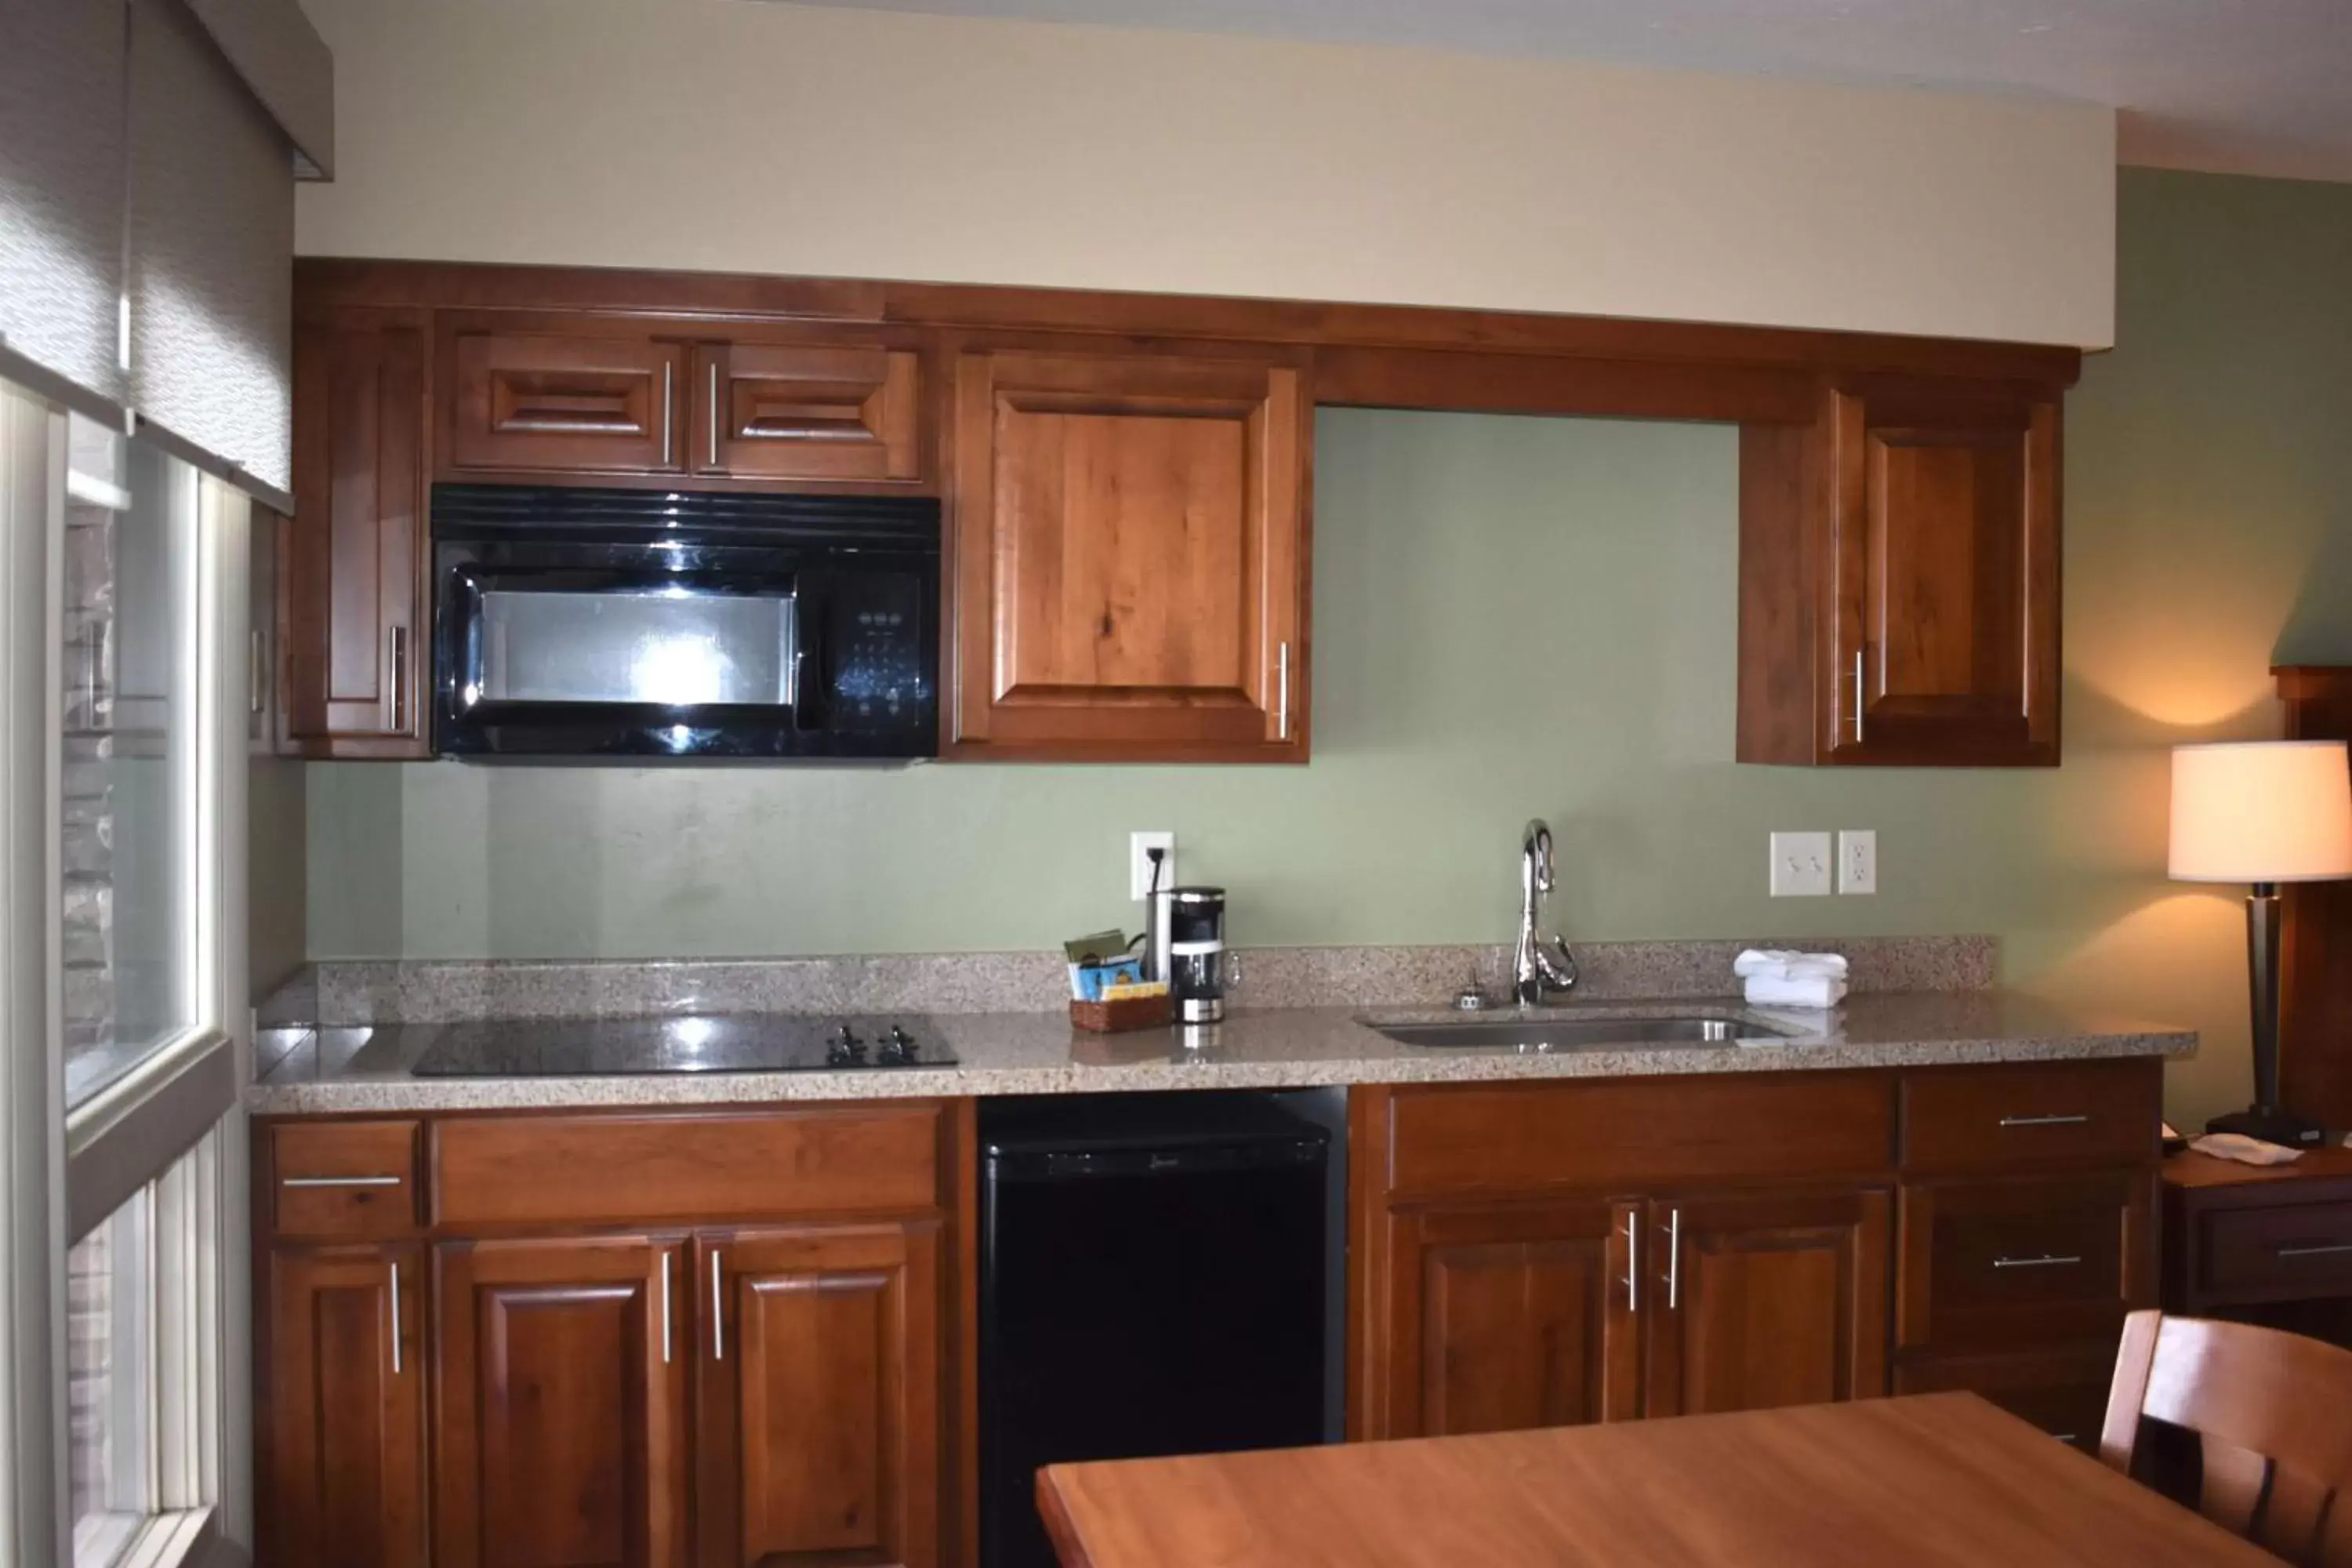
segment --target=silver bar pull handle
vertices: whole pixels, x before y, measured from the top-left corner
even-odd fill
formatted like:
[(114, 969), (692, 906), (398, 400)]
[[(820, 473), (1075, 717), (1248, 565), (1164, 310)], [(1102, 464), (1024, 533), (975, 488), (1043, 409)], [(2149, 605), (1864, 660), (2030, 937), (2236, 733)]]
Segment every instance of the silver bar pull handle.
[(2274, 1248), (2274, 1256), (2283, 1259), (2352, 1255), (2352, 1243), (2333, 1243), (2321, 1245), (2284, 1246)]
[(1864, 712), (1866, 684), (1865, 660), (1867, 643), (1857, 647), (1854, 658), (1853, 679), (1854, 683), (1853, 723), (1853, 734), (1855, 743), (1859, 744), (1864, 742), (1865, 723)]
[(356, 1176), (315, 1176), (281, 1178), (281, 1186), (295, 1189), (379, 1188), (399, 1186), (404, 1179), (396, 1175), (360, 1175)]
[(409, 628), (396, 625), (388, 628), (389, 658), (391, 666), (390, 727), (396, 731), (406, 729), (408, 702)]
[(1670, 1212), (1669, 1237), (1668, 1310), (1679, 1311), (1680, 1240), (1680, 1212), (1677, 1206)]
[(1286, 640), (1278, 644), (1277, 670), (1277, 739), (1286, 742), (1291, 737), (1290, 694), (1291, 686), (1290, 646)]
[(1999, 1269), (2078, 1266), (2084, 1260), (2080, 1255), (2038, 1255), (2028, 1257), (2024, 1256), (2000, 1257), (1992, 1260), (1992, 1268)]
[(249, 631), (248, 710), (251, 714), (259, 715), (265, 711), (268, 682), (267, 637), (262, 629), (256, 628)]
[(2091, 1119), (2087, 1114), (2076, 1113), (2061, 1114), (2006, 1115), (2000, 1119), (1999, 1125), (2002, 1128), (2024, 1128), (2086, 1125)]
[(672, 1286), (673, 1255), (666, 1250), (662, 1256), (662, 1268), (660, 1287), (660, 1310), (663, 1363), (669, 1365), (673, 1358)]
[(403, 1374), (404, 1365), (400, 1265), (394, 1260), (390, 1263), (390, 1320), (392, 1372), (395, 1377)]
[(665, 468), (671, 464), (674, 435), (674, 362), (666, 359), (663, 365), (662, 377), (663, 384), (661, 411), (661, 462)]
[(721, 1251), (714, 1247), (710, 1258), (710, 1284), (714, 1360), (724, 1362), (725, 1357), (723, 1293)]
[(710, 363), (709, 370), (708, 467), (717, 470), (719, 464), (719, 367), (715, 357)]
[(1624, 1224), (1627, 1250), (1627, 1273), (1624, 1279), (1627, 1295), (1627, 1309), (1629, 1312), (1639, 1312), (1639, 1280), (1640, 1275), (1638, 1215), (1629, 1212)]

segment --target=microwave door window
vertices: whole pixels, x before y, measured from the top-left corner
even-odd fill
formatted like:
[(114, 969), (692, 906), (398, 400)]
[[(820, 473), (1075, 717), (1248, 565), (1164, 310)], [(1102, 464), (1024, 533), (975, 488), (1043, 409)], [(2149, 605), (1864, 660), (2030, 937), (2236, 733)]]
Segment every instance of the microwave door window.
[(795, 702), (795, 602), (792, 594), (755, 595), (667, 587), (632, 592), (487, 590), (480, 600), (481, 699), (489, 702), (593, 705), (640, 704), (678, 707), (736, 705), (789, 708)]

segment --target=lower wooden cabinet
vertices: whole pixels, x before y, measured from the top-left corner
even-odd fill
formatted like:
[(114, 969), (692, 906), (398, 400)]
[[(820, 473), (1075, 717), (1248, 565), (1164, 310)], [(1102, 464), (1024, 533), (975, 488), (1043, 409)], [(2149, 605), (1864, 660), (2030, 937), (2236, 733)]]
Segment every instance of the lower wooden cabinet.
[(1842, 1191), (1697, 1194), (1654, 1200), (1648, 1205), (1648, 1227), (1661, 1262), (1652, 1271), (1644, 1409), (1650, 1416), (1705, 1414), (1836, 1401), (1883, 1394), (1885, 1384), (1891, 1203), (1885, 1188)]
[(1392, 1226), (1383, 1436), (1437, 1436), (1832, 1401), (1885, 1392), (1891, 1205), (1885, 1189), (1774, 1192), (1406, 1210)]
[[(402, 1122), (306, 1119), (268, 1123), (256, 1136), (260, 1568), (938, 1568), (959, 1562), (969, 1449), (954, 1442), (967, 1341), (950, 1309), (962, 1287), (954, 1225), (973, 1180), (969, 1103), (896, 1102), (693, 1112), (424, 1117)], [(378, 1194), (397, 1175), (399, 1202), (321, 1205), (320, 1194)], [(610, 1195), (604, 1226), (580, 1217), (582, 1183)]]
[(678, 1301), (684, 1244), (637, 1236), (445, 1243), (437, 1249), (436, 1501), (438, 1568), (681, 1568), (688, 1559), (687, 1375), (692, 1345)]
[(266, 1555), (277, 1563), (364, 1568), (422, 1568), (427, 1562), (424, 1250), (418, 1245), (280, 1247), (267, 1254), (267, 1312), (273, 1330), (257, 1362), (263, 1420), (274, 1436), (262, 1479)]
[(938, 1562), (938, 1495), (942, 1471), (940, 1436), (939, 1226), (922, 1223), (703, 1233), (692, 1251), (703, 1310), (698, 1357), (696, 1563), (702, 1568), (774, 1568), (851, 1563), (930, 1568)]
[(1392, 1434), (1451, 1435), (1631, 1418), (1640, 1414), (1638, 1284), (1630, 1282), (1630, 1249), (1640, 1225), (1639, 1204), (1588, 1201), (1501, 1208), (1440, 1209), (1402, 1215), (1395, 1228), (1397, 1256), (1390, 1278), (1394, 1351), (1385, 1365)]

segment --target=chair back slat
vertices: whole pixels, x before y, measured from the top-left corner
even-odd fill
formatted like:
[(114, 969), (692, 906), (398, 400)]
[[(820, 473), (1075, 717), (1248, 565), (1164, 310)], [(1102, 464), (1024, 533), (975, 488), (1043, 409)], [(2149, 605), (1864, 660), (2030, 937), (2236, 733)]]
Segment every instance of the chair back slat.
[(2352, 1351), (2267, 1328), (2137, 1312), (2126, 1323), (2099, 1452), (2109, 1467), (2132, 1475), (2145, 1420), (2198, 1434), (2202, 1468), (2199, 1494), (2188, 1500), (2216, 1522), (2305, 1568), (2352, 1568), (2352, 1501), (2340, 1495), (2352, 1488)]

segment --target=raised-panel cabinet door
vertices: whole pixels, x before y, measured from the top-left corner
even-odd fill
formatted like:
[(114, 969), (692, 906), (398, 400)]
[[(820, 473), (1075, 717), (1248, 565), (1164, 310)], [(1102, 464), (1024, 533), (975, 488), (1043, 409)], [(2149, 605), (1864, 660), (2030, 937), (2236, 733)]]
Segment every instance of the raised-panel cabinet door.
[(436, 1438), (436, 1568), (684, 1568), (688, 1523), (687, 1373), (694, 1348), (683, 1245), (635, 1237), (445, 1243), (436, 1248), (438, 1344)]
[(643, 337), (535, 334), (477, 329), (459, 321), (444, 334), (449, 366), (447, 471), (459, 479), (489, 473), (644, 475), (682, 472), (685, 467), (679, 420), (685, 407), (687, 359), (684, 344)]
[(1307, 495), (1311, 407), (1297, 367), (1261, 361), (972, 352), (957, 365), (953, 510), (958, 540), (953, 740), (994, 753), (1142, 760), (1305, 760), (1307, 746)]
[(1639, 1295), (1643, 1283), (1632, 1252), (1640, 1240), (1640, 1204), (1590, 1201), (1526, 1206), (1408, 1211), (1394, 1217), (1385, 1422), (1377, 1437), (1433, 1436), (1626, 1419), (1640, 1415)]
[(1646, 1411), (1652, 1416), (1715, 1413), (1879, 1396), (1886, 1392), (1890, 1203), (1885, 1190), (1704, 1195), (1654, 1199), (1648, 1208), (1644, 1249), (1647, 1331)]
[(420, 319), (364, 311), (297, 328), (293, 403), (295, 513), (284, 525), (278, 593), (285, 730), (293, 748), (311, 756), (423, 757), (430, 752), (422, 698), (425, 688), (427, 396), (425, 333)]
[(424, 1289), (421, 1248), (406, 1245), (272, 1249), (268, 1258), (268, 1332), (259, 1416), (266, 1453), (260, 1549), (269, 1568), (422, 1568), (426, 1562)]
[(1990, 764), (2054, 763), (2058, 761), (2059, 647), (2058, 412), (2056, 404), (1928, 395), (1838, 395), (1832, 403), (1836, 602), (1830, 754), (1832, 761)]
[(940, 1414), (938, 1387), (941, 1328), (937, 1221), (701, 1233), (695, 1244), (697, 1286), (702, 1296), (698, 1368), (697, 1556), (700, 1568), (807, 1568), (846, 1563), (930, 1568), (940, 1561)]
[(919, 356), (912, 349), (817, 344), (702, 343), (695, 347), (689, 461), (698, 473), (766, 479), (912, 484), (922, 478)]

